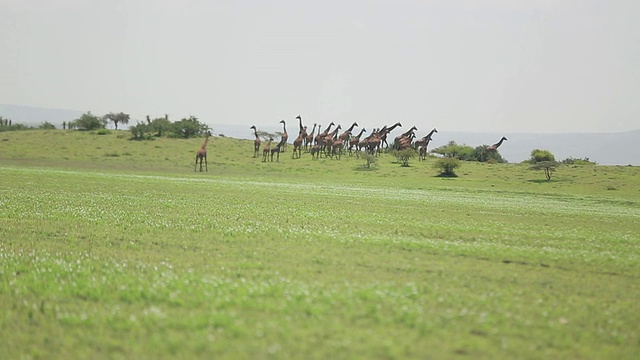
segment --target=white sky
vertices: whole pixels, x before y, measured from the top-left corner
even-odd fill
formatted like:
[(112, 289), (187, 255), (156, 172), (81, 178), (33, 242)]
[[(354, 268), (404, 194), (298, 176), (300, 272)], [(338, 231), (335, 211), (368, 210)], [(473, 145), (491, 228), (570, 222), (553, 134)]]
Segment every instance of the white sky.
[(139, 119), (169, 115), (173, 121), (192, 114), (207, 123), (277, 126), (282, 118), (292, 123), (289, 132), (295, 132), (295, 116), (301, 114), (306, 124), (337, 122), (347, 126), (354, 120), (367, 129), (401, 121), (406, 129), (415, 124), (420, 130), (506, 132), (613, 132), (640, 129), (640, 1), (538, 0), (444, 1), (264, 0), (184, 0), (0, 0), (0, 103), (83, 110), (100, 115), (112, 111), (124, 111)]

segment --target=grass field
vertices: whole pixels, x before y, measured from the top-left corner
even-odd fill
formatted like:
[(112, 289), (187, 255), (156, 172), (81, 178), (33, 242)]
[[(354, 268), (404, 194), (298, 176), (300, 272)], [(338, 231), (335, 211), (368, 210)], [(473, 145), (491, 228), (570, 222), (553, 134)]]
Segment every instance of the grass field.
[(209, 172), (193, 172), (193, 158), (203, 139), (179, 140), (129, 141), (126, 131), (103, 135), (58, 130), (0, 133), (0, 357), (8, 359), (31, 358), (396, 358), (638, 358), (640, 348), (640, 167), (560, 166), (552, 181), (520, 164), (462, 164), (458, 178), (438, 178), (431, 159), (401, 168), (390, 155), (382, 155), (373, 170), (363, 169), (364, 160), (353, 157), (312, 161), (308, 154), (295, 161), (285, 152), (278, 163), (264, 163), (251, 157), (253, 142), (215, 137), (209, 146)]

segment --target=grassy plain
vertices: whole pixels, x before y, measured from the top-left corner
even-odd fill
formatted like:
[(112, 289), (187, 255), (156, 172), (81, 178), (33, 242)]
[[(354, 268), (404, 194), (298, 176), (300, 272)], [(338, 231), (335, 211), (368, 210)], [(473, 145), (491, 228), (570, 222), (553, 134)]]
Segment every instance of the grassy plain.
[(464, 164), (454, 179), (437, 178), (432, 159), (401, 168), (390, 155), (382, 155), (375, 170), (363, 170), (364, 160), (346, 156), (339, 160), (290, 159), (290, 151), (281, 155), (280, 163), (264, 163), (252, 157), (252, 142), (216, 137), (209, 145), (209, 173), (193, 173), (193, 158), (203, 139), (179, 140), (129, 141), (127, 132), (112, 132), (106, 135), (57, 130), (0, 133), (0, 357), (5, 358), (346, 358), (636, 358), (640, 352), (640, 212), (640, 167), (563, 166), (551, 181), (519, 164)]

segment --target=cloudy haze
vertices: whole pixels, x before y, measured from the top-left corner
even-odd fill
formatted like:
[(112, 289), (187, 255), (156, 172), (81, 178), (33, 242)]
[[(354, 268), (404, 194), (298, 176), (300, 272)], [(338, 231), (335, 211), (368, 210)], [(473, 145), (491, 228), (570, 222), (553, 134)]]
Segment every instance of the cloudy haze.
[(424, 129), (435, 127), (443, 131), (524, 132), (613, 132), (640, 129), (640, 1), (303, 1), (283, 0), (275, 1), (61, 0), (0, 0), (0, 103), (81, 110), (101, 114), (112, 111), (129, 112), (133, 118), (158, 117), (168, 113), (173, 121), (194, 114), (204, 122), (272, 126), (301, 114), (308, 124), (333, 122), (347, 124), (355, 120), (369, 128), (398, 121)]

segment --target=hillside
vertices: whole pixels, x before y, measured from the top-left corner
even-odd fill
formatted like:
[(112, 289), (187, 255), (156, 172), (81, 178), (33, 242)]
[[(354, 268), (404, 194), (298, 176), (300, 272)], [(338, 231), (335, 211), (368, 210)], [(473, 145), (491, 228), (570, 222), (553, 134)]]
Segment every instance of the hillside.
[[(587, 158), (603, 165), (631, 165), (640, 166), (640, 147), (635, 146), (640, 142), (640, 129), (634, 131), (615, 133), (565, 133), (561, 134), (481, 133), (442, 131), (435, 135), (430, 147), (432, 149), (453, 140), (460, 144), (466, 144), (474, 147), (480, 145), (490, 145), (505, 135), (508, 139), (499, 150), (503, 157), (510, 162), (520, 162), (529, 158), (531, 150), (538, 148), (551, 151), (559, 161), (568, 157), (581, 158)], [(15, 122), (34, 126), (47, 121), (61, 128), (63, 121), (69, 121), (79, 117), (84, 111), (61, 109), (51, 109), (26, 106), (0, 104), (0, 116), (11, 119)], [(213, 122), (208, 122), (216, 134), (223, 134), (227, 137), (252, 140), (253, 136), (249, 128), (252, 124), (221, 124)], [(415, 124), (418, 128), (418, 136), (424, 135), (430, 127), (422, 124)], [(275, 122), (273, 126), (260, 128), (272, 132), (281, 131), (281, 126)], [(290, 134), (295, 130), (295, 126), (289, 126)], [(393, 137), (401, 132), (397, 130), (392, 133)], [(132, 119), (132, 124), (137, 120)]]

